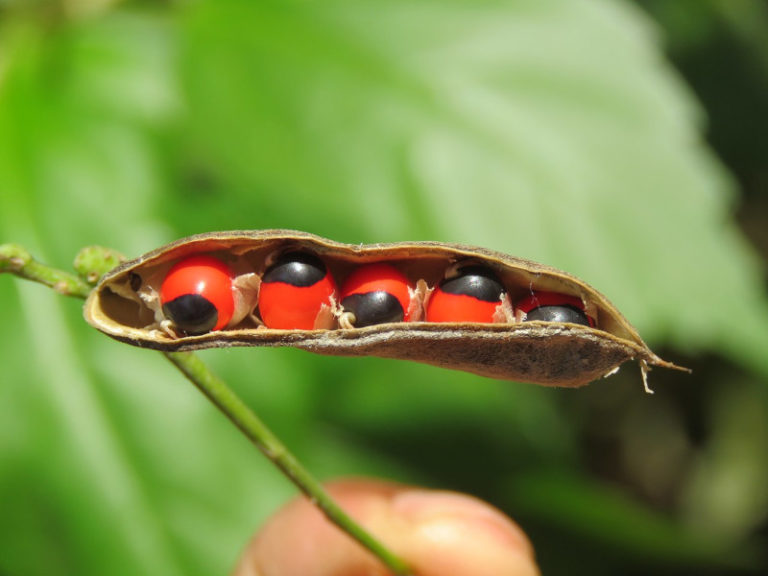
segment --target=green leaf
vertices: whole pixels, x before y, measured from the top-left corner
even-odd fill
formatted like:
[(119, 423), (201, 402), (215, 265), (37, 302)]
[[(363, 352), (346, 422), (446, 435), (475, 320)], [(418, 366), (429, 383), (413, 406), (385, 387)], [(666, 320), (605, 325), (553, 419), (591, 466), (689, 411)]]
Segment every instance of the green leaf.
[[(473, 3), (365, 2), (318, 7), (301, 3), (273, 6), (232, 3), (199, 3), (183, 19), (190, 53), (184, 72), (190, 112), (182, 139), (191, 168), (207, 176), (208, 194), (178, 193), (170, 213), (183, 214), (188, 199), (203, 200), (223, 227), (296, 227), (355, 242), (427, 238), (477, 244), (556, 265), (586, 279), (611, 298), (650, 341), (670, 343), (692, 353), (716, 351), (768, 375), (768, 333), (762, 321), (768, 314), (760, 263), (729, 218), (734, 185), (700, 139), (701, 115), (685, 86), (661, 64), (653, 31), (637, 14), (614, 2)], [(233, 204), (249, 207), (239, 214), (230, 209)]]
[[(581, 276), (613, 299), (647, 339), (692, 353), (717, 352), (768, 375), (766, 304), (759, 263), (730, 220), (733, 184), (701, 142), (702, 118), (690, 94), (662, 58), (654, 30), (638, 13), (619, 1), (397, 1), (248, 3), (222, 0), (157, 7), (120, 5), (77, 18), (65, 12), (4, 10), (0, 28), (0, 242), (20, 242), (42, 260), (64, 268), (83, 245), (105, 244), (131, 257), (188, 233), (231, 228), (294, 227), (349, 242), (431, 239), (478, 244), (553, 264)], [(2, 276), (0, 280), (0, 510), (0, 571), (15, 574), (224, 574), (255, 527), (294, 492), (206, 402), (155, 354), (107, 340), (83, 324), (77, 304)], [(479, 436), (560, 464), (576, 448), (568, 407), (552, 401), (552, 391), (511, 388), (433, 368), (379, 361), (326, 359), (288, 350), (215, 351), (205, 355), (308, 464), (325, 475), (389, 474), (405, 480), (424, 476), (395, 454), (369, 447), (353, 430), (374, 427), (383, 438), (421, 434), (414, 422), (472, 422)], [(493, 470), (510, 471), (516, 463), (499, 460)], [(454, 479), (442, 476), (433, 483), (450, 486)]]

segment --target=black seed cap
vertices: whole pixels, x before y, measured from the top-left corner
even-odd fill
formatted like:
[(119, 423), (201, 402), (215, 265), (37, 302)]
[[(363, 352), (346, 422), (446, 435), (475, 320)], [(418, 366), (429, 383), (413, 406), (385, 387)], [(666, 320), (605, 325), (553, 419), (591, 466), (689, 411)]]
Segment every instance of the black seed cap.
[(268, 283), (280, 282), (299, 287), (306, 287), (314, 285), (326, 276), (326, 268), (323, 262), (315, 255), (303, 252), (289, 252), (281, 256), (264, 274), (262, 281)]
[(526, 321), (535, 321), (533, 320), (552, 322), (559, 322), (581, 324), (587, 326), (591, 325), (585, 313), (581, 310), (572, 306), (558, 306), (552, 305), (550, 306), (542, 306), (534, 309), (528, 312), (526, 317)]
[(447, 293), (470, 296), (482, 301), (491, 302), (498, 302), (504, 290), (503, 286), (494, 273), (490, 270), (481, 266), (469, 266), (459, 269), (459, 276), (445, 280), (440, 285), (441, 290)]
[(354, 327), (362, 327), (391, 322), (401, 322), (404, 318), (404, 310), (398, 299), (390, 293), (383, 291), (376, 291), (362, 294), (353, 294), (348, 296), (341, 301), (341, 305), (345, 310), (353, 313), (355, 317)]
[(166, 317), (170, 319), (177, 329), (189, 335), (199, 335), (211, 331), (218, 321), (218, 312), (214, 305), (204, 297), (198, 294), (185, 294), (163, 305), (163, 311)]

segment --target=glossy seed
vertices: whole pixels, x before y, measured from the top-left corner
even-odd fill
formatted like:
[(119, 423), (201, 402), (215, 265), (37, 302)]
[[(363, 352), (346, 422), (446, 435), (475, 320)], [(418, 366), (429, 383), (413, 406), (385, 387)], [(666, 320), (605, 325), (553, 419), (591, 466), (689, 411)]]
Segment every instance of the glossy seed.
[[(179, 330), (187, 334), (199, 334), (213, 330), (220, 330), (225, 327), (234, 314), (234, 301), (231, 272), (228, 266), (218, 258), (203, 254), (186, 257), (179, 261), (169, 270), (162, 283), (160, 290), (160, 300), (167, 318)], [(211, 308), (215, 314), (213, 324), (209, 325), (212, 315)]]
[(591, 325), (585, 313), (581, 310), (572, 306), (559, 306), (552, 305), (548, 306), (541, 306), (532, 310), (526, 314), (526, 321), (534, 321), (557, 322), (579, 324), (589, 326)]
[(483, 266), (468, 266), (458, 270), (458, 276), (445, 280), (438, 285), (429, 297), (426, 312), (426, 320), (430, 322), (472, 322), (489, 323), (493, 322), (504, 288), (493, 272)]
[(580, 324), (591, 327), (595, 327), (595, 321), (584, 310), (584, 304), (580, 297), (555, 292), (539, 291), (530, 294), (516, 304), (516, 309), (525, 314), (524, 319), (528, 321), (539, 321), (569, 323)]
[(281, 256), (275, 264), (268, 268), (262, 279), (258, 307), (260, 316), (266, 327), (280, 329), (299, 329), (310, 330), (314, 328), (318, 315), (324, 306), (330, 308), (336, 292), (336, 286), (325, 265), (316, 255), (303, 252), (291, 252)]
[(354, 317), (344, 316), (354, 328), (384, 323), (409, 321), (410, 288), (408, 278), (394, 266), (386, 263), (375, 263), (361, 266), (353, 270), (344, 282), (341, 291), (341, 306), (344, 311), (352, 313)]

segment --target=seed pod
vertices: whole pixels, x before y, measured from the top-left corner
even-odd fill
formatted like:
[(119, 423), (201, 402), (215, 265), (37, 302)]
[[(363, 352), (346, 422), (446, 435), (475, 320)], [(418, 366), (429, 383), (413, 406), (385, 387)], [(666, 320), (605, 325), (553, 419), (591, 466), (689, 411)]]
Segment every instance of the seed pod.
[[(627, 360), (638, 360), (644, 380), (650, 367), (680, 368), (655, 356), (632, 327), (604, 296), (576, 277), (544, 265), (476, 247), (432, 242), (406, 242), (390, 244), (347, 245), (302, 232), (282, 230), (212, 232), (179, 240), (119, 266), (103, 277), (84, 305), (87, 322), (115, 339), (134, 345), (166, 351), (176, 351), (235, 346), (290, 346), (321, 354), (348, 356), (372, 356), (412, 360), (489, 377), (558, 386), (579, 386), (615, 372)], [(389, 322), (362, 327), (341, 327), (338, 321), (341, 309), (329, 310), (322, 329), (275, 329), (266, 327), (258, 316), (256, 296), (262, 274), (277, 257), (288, 252), (311, 253), (321, 260), (338, 286), (357, 269), (367, 264), (389, 264), (401, 272), (416, 288), (412, 290), (408, 322)], [(232, 271), (236, 306), (233, 319), (222, 329), (197, 335), (185, 335), (167, 328), (158, 294), (163, 279), (174, 264), (191, 255), (209, 255), (222, 260)], [(479, 266), (492, 272), (505, 289), (502, 304), (506, 311), (494, 322), (424, 322), (423, 304), (452, 267)], [(510, 302), (521, 302), (533, 294), (544, 292), (577, 298), (595, 326), (537, 320), (521, 321), (522, 313), (513, 310)]]

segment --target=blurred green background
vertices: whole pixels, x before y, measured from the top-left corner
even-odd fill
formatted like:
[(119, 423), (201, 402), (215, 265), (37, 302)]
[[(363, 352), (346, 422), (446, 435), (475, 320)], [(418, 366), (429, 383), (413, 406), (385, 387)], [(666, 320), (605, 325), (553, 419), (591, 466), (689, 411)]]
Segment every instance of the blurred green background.
[[(768, 303), (765, 280), (768, 233), (768, 9), (763, 1), (361, 0), (354, 2), (111, 2), (107, 0), (31, 1), (0, 1), (0, 242), (21, 242), (44, 261), (66, 269), (81, 246), (100, 243), (134, 256), (190, 233), (224, 229), (295, 228), (352, 243), (420, 239), (466, 242), (553, 264), (585, 279), (609, 297), (662, 356), (695, 369), (692, 374), (652, 372), (653, 396), (645, 395), (635, 366), (581, 390), (559, 390), (492, 380), (404, 362), (320, 357), (293, 350), (221, 350), (202, 353), (320, 478), (368, 475), (473, 493), (509, 513), (530, 533), (545, 574), (759, 574), (768, 570)], [(84, 325), (79, 304), (36, 285), (0, 276), (0, 575), (206, 575), (227, 573), (253, 529), (296, 492), (159, 354), (116, 343)]]

